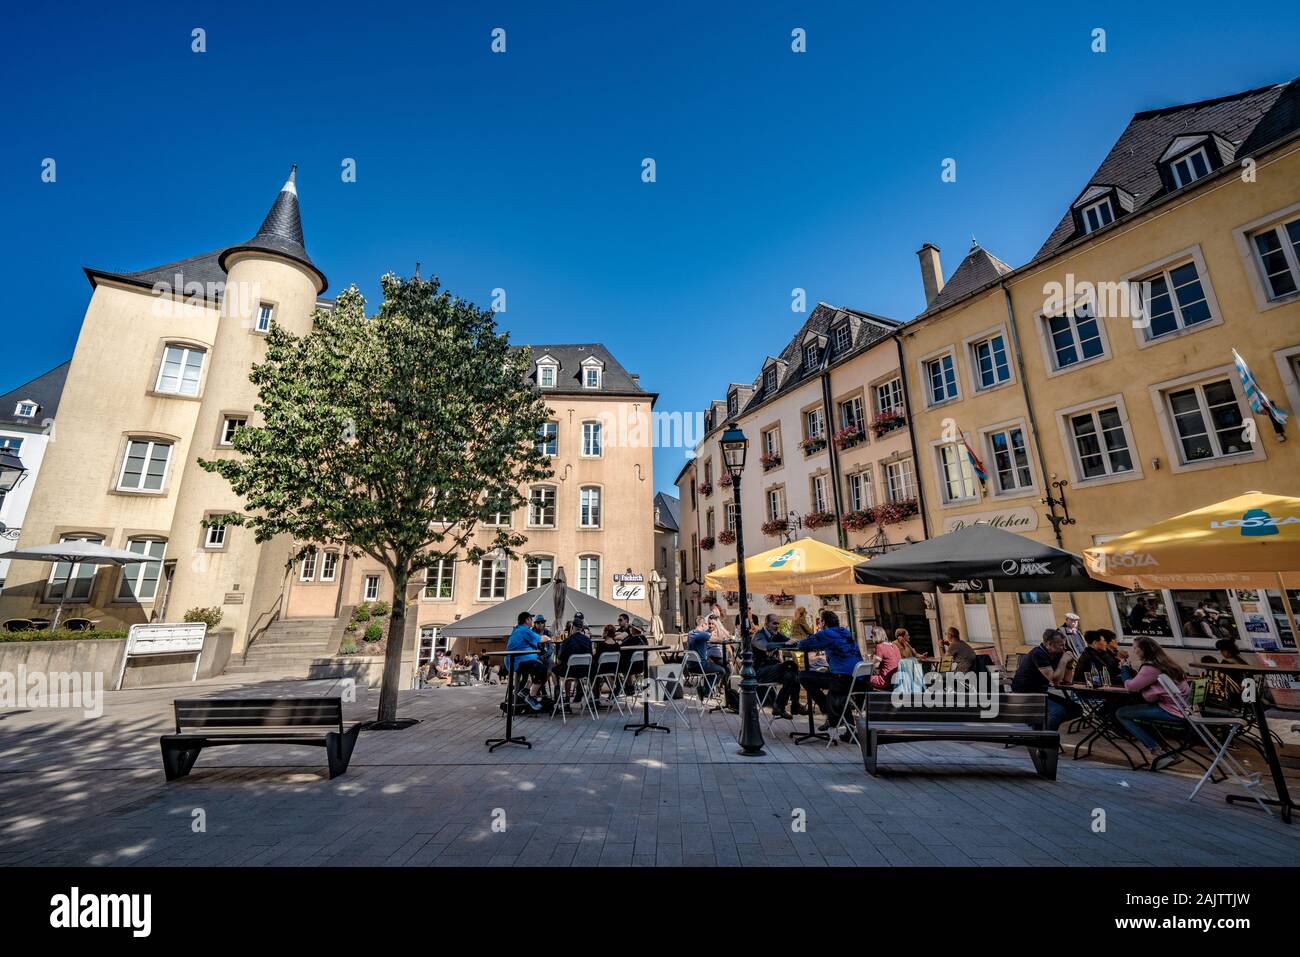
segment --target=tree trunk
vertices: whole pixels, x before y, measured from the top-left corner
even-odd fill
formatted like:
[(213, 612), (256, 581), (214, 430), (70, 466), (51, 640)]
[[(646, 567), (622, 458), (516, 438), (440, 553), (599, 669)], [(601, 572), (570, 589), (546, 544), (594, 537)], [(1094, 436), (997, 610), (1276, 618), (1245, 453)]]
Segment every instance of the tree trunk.
[(406, 620), (409, 571), (403, 567), (394, 574), (394, 587), (391, 617), (389, 623), (383, 675), (377, 720), (381, 722), (388, 722), (396, 720)]

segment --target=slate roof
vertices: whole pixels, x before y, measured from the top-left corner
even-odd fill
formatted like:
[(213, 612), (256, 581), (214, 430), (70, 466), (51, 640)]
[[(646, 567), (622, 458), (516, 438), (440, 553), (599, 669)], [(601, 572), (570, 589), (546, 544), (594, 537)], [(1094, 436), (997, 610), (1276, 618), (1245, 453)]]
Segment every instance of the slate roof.
[(318, 278), (321, 292), (327, 287), (328, 283), (324, 275), (313, 263), (305, 248), (296, 185), (296, 164), (291, 169), (289, 176), (256, 234), (245, 243), (228, 248), (221, 253), (219, 263), (224, 268), (230, 256), (238, 252), (248, 250), (266, 250), (282, 255), (308, 267)]
[[(1234, 144), (1236, 156), (1246, 156), (1300, 129), (1300, 79), (1286, 83), (1253, 89), (1218, 98), (1137, 113), (1087, 183), (1070, 201), (1075, 201), (1091, 185), (1115, 186), (1134, 197), (1133, 212), (1139, 212), (1167, 193), (1156, 163), (1178, 135), (1217, 134)], [(1077, 237), (1072, 212), (1069, 208), (1033, 259), (1052, 254)]]
[[(573, 344), (543, 344), (529, 344), (534, 363), (528, 379), (536, 385), (536, 362), (547, 354), (558, 361), (557, 386), (538, 390), (545, 395), (597, 395), (644, 396), (654, 401), (658, 395), (642, 388), (638, 380), (619, 363), (602, 343)], [(595, 357), (603, 366), (600, 389), (583, 388), (581, 374), (583, 359)]]
[(656, 528), (675, 532), (679, 532), (679, 498), (660, 492), (655, 495), (654, 504), (656, 519)]
[[(0, 426), (12, 426), (39, 427), (41, 423), (56, 416), (70, 364), (69, 360), (38, 377), (0, 396)], [(20, 418), (15, 415), (18, 403), (25, 400), (35, 401), (38, 406), (36, 416), (29, 418)]]
[(973, 241), (970, 250), (933, 301), (927, 307), (926, 312), (940, 309), (988, 283), (1012, 271), (1012, 267), (993, 255)]

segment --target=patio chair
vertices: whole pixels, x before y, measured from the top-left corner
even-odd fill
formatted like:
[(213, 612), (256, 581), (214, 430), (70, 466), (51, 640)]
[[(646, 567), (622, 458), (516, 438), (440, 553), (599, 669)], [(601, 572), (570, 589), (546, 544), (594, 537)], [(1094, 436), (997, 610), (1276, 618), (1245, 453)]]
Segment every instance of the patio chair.
[(856, 698), (859, 709), (866, 709), (866, 696), (870, 689), (869, 679), (873, 668), (872, 662), (862, 661), (856, 664), (852, 673), (852, 680), (845, 698), (843, 707), (835, 723), (831, 728), (826, 747), (837, 743), (837, 733), (841, 727), (846, 727), (852, 741), (860, 747), (860, 743), (856, 733), (855, 722), (847, 718)]
[(77, 632), (91, 630), (95, 627), (95, 623), (91, 620), (87, 618), (69, 618), (62, 621), (62, 627), (71, 632)]
[[(591, 679), (590, 668), (592, 661), (592, 654), (573, 654), (568, 658), (563, 674), (557, 673), (559, 683), (552, 712), (552, 719), (558, 709), (562, 718), (562, 724), (567, 722), (567, 705), (564, 699), (564, 692), (569, 680), (573, 680), (584, 707), (590, 712), (593, 719), (598, 718), (591, 695)], [(579, 670), (583, 673), (575, 677), (572, 672)]]
[(685, 695), (678, 696), (678, 691), (685, 688), (685, 672), (666, 672), (661, 668), (658, 673), (654, 674), (650, 679), (659, 692), (659, 696), (673, 709), (682, 720), (689, 729), (688, 707), (685, 703)]
[[(1229, 751), (1234, 739), (1246, 726), (1244, 719), (1237, 717), (1206, 716), (1195, 712), (1169, 676), (1162, 673), (1158, 678), (1160, 685), (1179, 710), (1187, 724), (1209, 749), (1213, 757), (1209, 766), (1187, 799), (1193, 800), (1221, 761), (1227, 767), (1230, 775), (1259, 805), (1267, 813), (1271, 813), (1269, 809), (1255, 792), (1261, 783), (1261, 775), (1246, 770)], [(1209, 731), (1214, 728), (1227, 729), (1221, 743)]]
[(16, 618), (4, 620), (3, 627), (6, 632), (15, 633), (24, 631), (35, 630), (32, 621), (28, 619)]
[(697, 698), (701, 714), (706, 713), (707, 707), (710, 703), (725, 704), (725, 698), (719, 699), (722, 692), (722, 683), (719, 676), (704, 670), (698, 651), (688, 650), (683, 654), (683, 678), (684, 682), (691, 678), (697, 679), (702, 683), (705, 690), (704, 698)]
[[(769, 712), (774, 707), (776, 698), (782, 686), (779, 682), (757, 682), (757, 705), (760, 718), (766, 723), (769, 734), (775, 734), (774, 724), (778, 717)], [(732, 691), (739, 697), (741, 683), (744, 679), (739, 675), (731, 675), (728, 680), (728, 684)], [(763, 711), (764, 707), (770, 708), (768, 714)], [(793, 721), (793, 716), (783, 719)]]
[(611, 700), (618, 709), (620, 714), (625, 714), (623, 706), (619, 698), (619, 684), (620, 680), (619, 669), (620, 653), (615, 652), (602, 652), (597, 659), (595, 667), (591, 675), (590, 686), (593, 700), (599, 698), (600, 684), (603, 680), (609, 688)]
[(46, 630), (50, 628), (51, 624), (51, 619), (40, 617), (34, 617), (30, 619), (31, 627), (35, 630)]

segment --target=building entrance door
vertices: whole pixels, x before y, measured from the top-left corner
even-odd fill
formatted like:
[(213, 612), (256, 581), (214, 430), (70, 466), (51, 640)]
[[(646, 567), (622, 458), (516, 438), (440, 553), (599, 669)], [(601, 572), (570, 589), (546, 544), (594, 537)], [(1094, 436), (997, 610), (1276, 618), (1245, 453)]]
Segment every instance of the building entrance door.
[(1018, 595), (1021, 630), (1024, 643), (1032, 647), (1040, 643), (1044, 631), (1057, 626), (1050, 593), (1046, 592), (1020, 592)]

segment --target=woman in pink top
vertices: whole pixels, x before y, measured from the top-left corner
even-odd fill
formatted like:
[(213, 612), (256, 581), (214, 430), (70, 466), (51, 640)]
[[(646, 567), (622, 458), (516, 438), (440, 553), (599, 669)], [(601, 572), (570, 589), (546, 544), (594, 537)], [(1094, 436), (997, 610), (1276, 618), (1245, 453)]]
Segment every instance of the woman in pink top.
[(1189, 688), (1185, 673), (1168, 655), (1156, 640), (1148, 637), (1137, 637), (1132, 648), (1139, 667), (1135, 675), (1123, 683), (1128, 691), (1141, 693), (1144, 703), (1123, 706), (1116, 710), (1116, 717), (1121, 725), (1153, 755), (1160, 751), (1160, 745), (1149, 731), (1142, 726), (1140, 722), (1165, 721), (1183, 722), (1183, 710), (1171, 698), (1159, 682), (1159, 675), (1166, 674), (1175, 684), (1185, 701)]
[[(898, 669), (902, 655), (898, 647), (892, 642), (876, 643), (874, 654), (876, 661), (870, 680), (870, 685), (873, 690), (892, 690), (893, 675)], [(908, 642), (910, 637), (906, 629), (900, 628), (895, 630), (895, 641)]]

